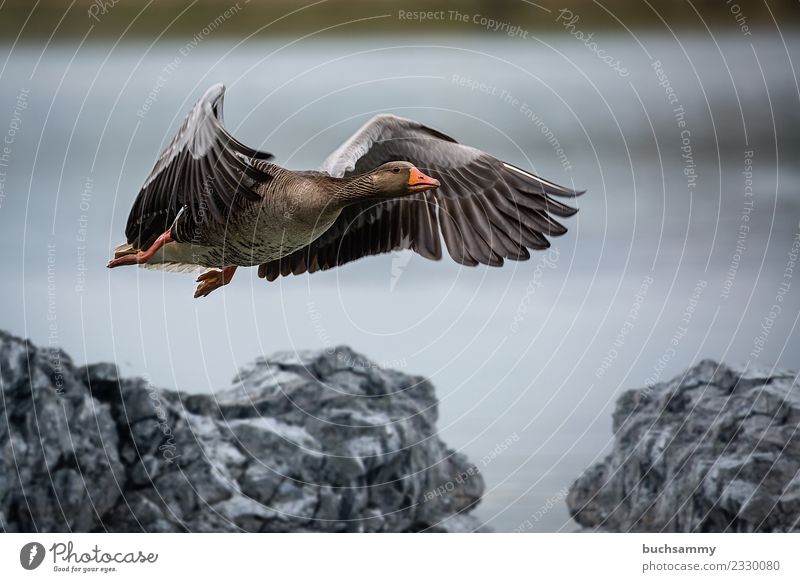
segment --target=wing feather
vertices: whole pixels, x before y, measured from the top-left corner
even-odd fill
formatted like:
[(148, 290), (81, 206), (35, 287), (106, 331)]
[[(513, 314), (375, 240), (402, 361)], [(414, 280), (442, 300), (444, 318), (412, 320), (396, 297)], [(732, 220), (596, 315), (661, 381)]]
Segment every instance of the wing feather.
[(329, 269), (363, 257), (403, 249), (410, 249), (428, 259), (439, 260), (442, 255), (442, 241), (453, 261), (468, 266), (486, 265), (499, 266), (506, 260), (526, 260), (530, 258), (529, 249), (547, 249), (550, 245), (547, 236), (561, 236), (568, 230), (552, 216), (570, 217), (578, 210), (559, 201), (555, 197), (573, 198), (583, 193), (551, 182), (472, 147), (460, 144), (449, 136), (415, 121), (383, 113), (369, 121), (325, 160), (321, 169), (332, 176), (341, 177), (368, 172), (389, 161), (401, 160), (410, 162), (443, 184), (436, 190), (379, 202), (356, 203), (344, 209), (330, 229), (310, 244), (282, 258), (259, 266), (259, 276), (271, 281), (282, 275)]
[(128, 242), (138, 248), (146, 248), (162, 233), (172, 225), (182, 208), (186, 208), (188, 217), (195, 225), (207, 220), (225, 221), (229, 213), (246, 200), (258, 200), (258, 184), (271, 179), (263, 165), (253, 165), (251, 160), (269, 160), (272, 154), (249, 148), (234, 138), (223, 126), (224, 85), (217, 84), (208, 90), (189, 113), (173, 139), (160, 155), (133, 204), (126, 227), (126, 235)]

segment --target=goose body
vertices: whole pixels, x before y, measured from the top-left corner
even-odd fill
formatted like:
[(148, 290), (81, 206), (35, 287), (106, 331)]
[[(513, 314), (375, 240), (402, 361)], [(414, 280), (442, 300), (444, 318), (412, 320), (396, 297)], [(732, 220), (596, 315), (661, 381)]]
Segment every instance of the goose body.
[(257, 187), (259, 199), (246, 202), (223, 222), (204, 219), (194, 221), (187, 213), (178, 217), (173, 241), (164, 245), (156, 256), (146, 264), (153, 268), (167, 268), (171, 265), (188, 270), (196, 270), (230, 265), (253, 266), (279, 259), (284, 255), (301, 248), (316, 239), (332, 225), (340, 214), (341, 209), (325, 202), (327, 193), (324, 185), (325, 177), (320, 174), (308, 172), (294, 172), (261, 161), (261, 167), (273, 177)]
[(553, 216), (569, 216), (578, 211), (552, 197), (576, 197), (580, 192), (560, 186), (456, 141), (445, 134), (414, 121), (389, 114), (375, 116), (324, 161), (319, 171), (292, 171), (269, 162), (271, 154), (246, 147), (229, 134), (222, 123), (223, 85), (212, 86), (195, 106), (170, 144), (165, 148), (135, 200), (126, 227), (127, 242), (117, 247), (108, 267), (137, 264), (149, 268), (183, 271), (206, 270), (198, 278), (197, 298), (229, 282), (237, 267), (259, 266), (259, 276), (271, 281), (281, 276), (329, 269), (363, 257), (406, 248), (434, 261), (442, 258), (442, 238), (452, 259), (464, 265), (502, 265), (505, 260), (528, 260), (529, 250), (549, 247), (547, 236), (557, 236), (567, 231)]

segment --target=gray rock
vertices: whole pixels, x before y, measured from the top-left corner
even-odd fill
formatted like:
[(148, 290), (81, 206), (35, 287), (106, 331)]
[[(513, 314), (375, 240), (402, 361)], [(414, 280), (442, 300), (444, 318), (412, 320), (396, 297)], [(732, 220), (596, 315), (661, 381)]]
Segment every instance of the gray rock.
[(585, 530), (659, 532), (777, 532), (800, 531), (800, 386), (795, 373), (754, 368), (743, 370), (705, 360), (670, 382), (624, 393), (618, 400), (613, 419), (615, 438), (612, 453), (588, 470), (572, 485), (566, 501), (573, 517)]
[[(155, 388), (142, 379), (121, 379), (114, 364), (99, 364), (77, 369), (64, 352), (41, 349), (0, 331), (0, 529), (11, 532), (130, 531), (166, 532), (179, 531), (474, 531), (480, 524), (468, 513), (480, 500), (484, 486), (478, 469), (436, 437), (437, 403), (433, 387), (426, 379), (379, 368), (350, 349), (279, 354), (269, 359), (260, 358), (240, 371), (232, 388), (213, 394), (187, 394)], [(797, 490), (786, 503), (799, 503)]]

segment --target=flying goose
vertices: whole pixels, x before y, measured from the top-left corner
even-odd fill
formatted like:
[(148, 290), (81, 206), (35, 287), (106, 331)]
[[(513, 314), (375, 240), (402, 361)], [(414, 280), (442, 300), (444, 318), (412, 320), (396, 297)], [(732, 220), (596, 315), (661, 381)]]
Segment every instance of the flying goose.
[(528, 260), (528, 249), (546, 249), (550, 244), (546, 236), (559, 236), (567, 230), (551, 216), (568, 217), (578, 211), (552, 197), (574, 197), (583, 193), (554, 184), (415, 121), (384, 113), (372, 118), (324, 161), (319, 171), (291, 171), (269, 162), (273, 155), (243, 145), (223, 127), (224, 85), (211, 87), (196, 104), (169, 145), (162, 152), (134, 202), (126, 226), (127, 243), (117, 247), (108, 268), (131, 265), (175, 271), (201, 271), (194, 297), (201, 297), (230, 282), (238, 266), (258, 266), (258, 276), (271, 282), (281, 276), (331, 269), (363, 257), (408, 248), (428, 259), (439, 260), (442, 256), (441, 238), (453, 260), (465, 266), (502, 266), (505, 260)]

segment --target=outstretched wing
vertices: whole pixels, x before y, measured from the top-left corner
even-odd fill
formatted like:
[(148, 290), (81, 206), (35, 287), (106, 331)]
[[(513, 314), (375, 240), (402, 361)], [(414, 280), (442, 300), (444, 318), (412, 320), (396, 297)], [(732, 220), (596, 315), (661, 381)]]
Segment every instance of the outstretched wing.
[(280, 259), (260, 265), (259, 276), (272, 280), (280, 276), (329, 269), (363, 257), (400, 249), (410, 249), (429, 259), (438, 260), (442, 255), (440, 239), (444, 239), (449, 254), (458, 263), (470, 266), (481, 264), (501, 266), (505, 259), (526, 261), (530, 256), (528, 250), (549, 248), (548, 236), (559, 236), (568, 230), (552, 217), (572, 216), (578, 210), (558, 201), (552, 197), (574, 197), (582, 193), (550, 182), (474, 148), (460, 144), (447, 135), (409, 119), (383, 114), (373, 118), (324, 161), (322, 170), (336, 177), (364, 173), (392, 160), (408, 161), (443, 184), (438, 189), (396, 199), (355, 204), (346, 208), (328, 231), (308, 245)]
[(249, 162), (254, 159), (266, 160), (272, 158), (271, 154), (249, 148), (230, 135), (223, 125), (223, 104), (225, 88), (222, 84), (216, 84), (207, 91), (190, 112), (174, 138), (161, 154), (133, 204), (126, 227), (127, 242), (138, 248), (146, 248), (161, 234), (170, 227), (183, 207), (197, 225), (206, 220), (224, 221), (229, 211), (242, 201), (258, 199), (256, 189), (259, 183), (269, 179), (269, 175)]

